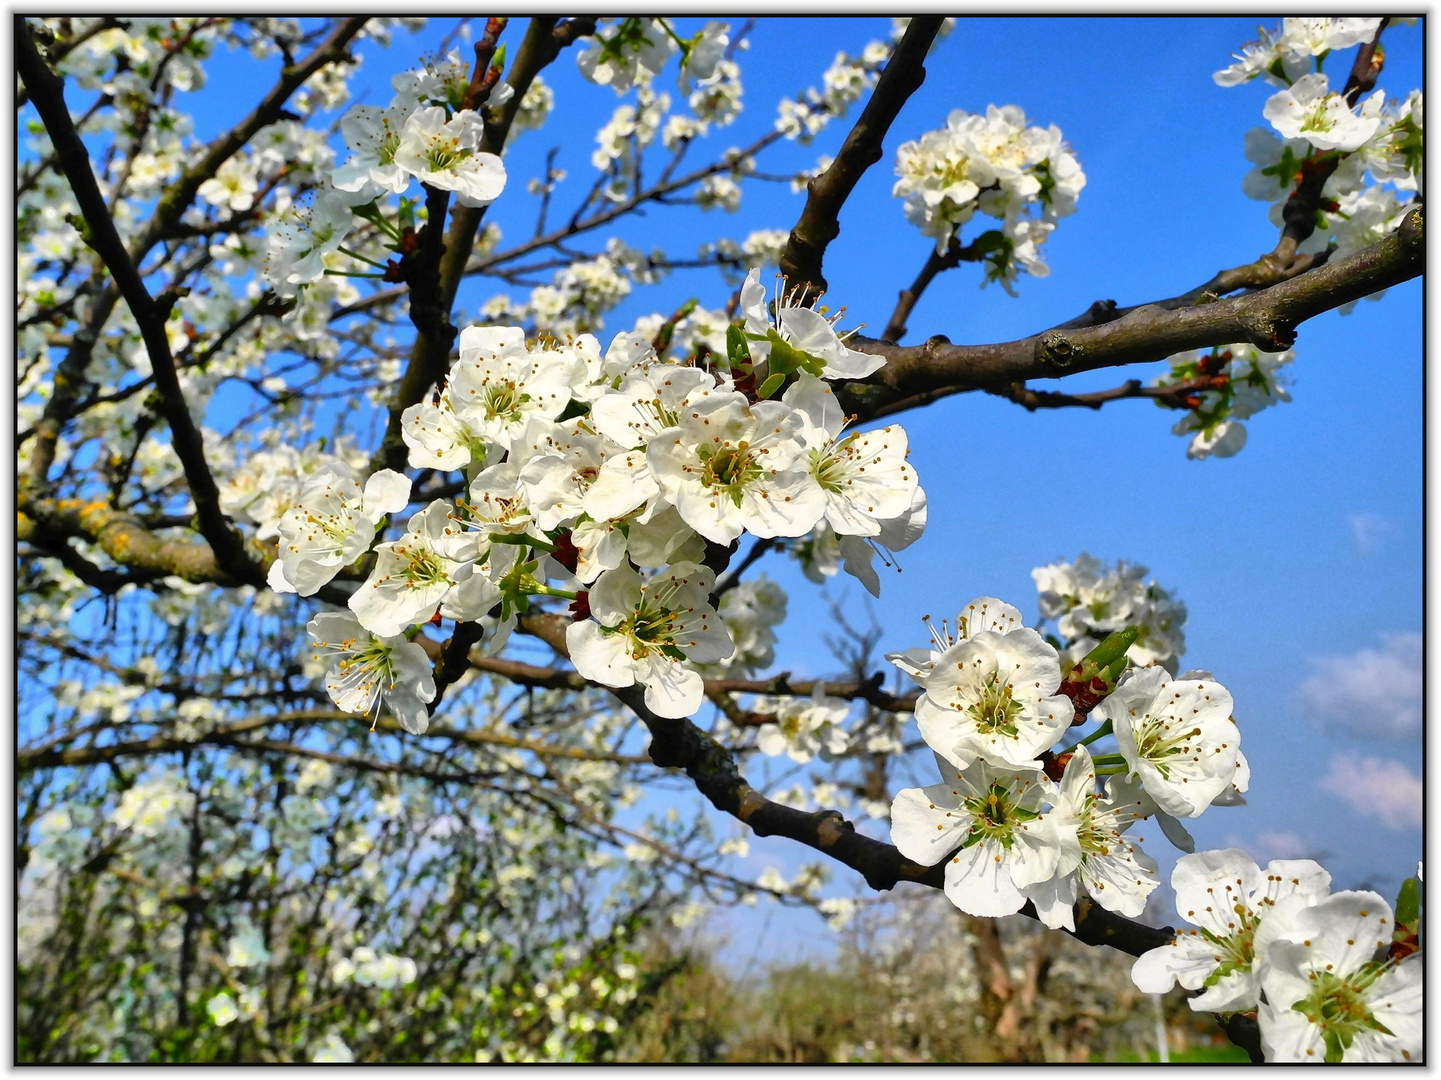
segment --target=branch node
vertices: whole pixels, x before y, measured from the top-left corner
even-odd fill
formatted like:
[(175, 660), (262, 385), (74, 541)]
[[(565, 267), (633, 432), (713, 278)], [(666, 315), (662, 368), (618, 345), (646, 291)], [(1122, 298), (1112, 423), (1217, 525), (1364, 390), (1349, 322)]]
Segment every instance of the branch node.
[(1043, 364), (1063, 370), (1083, 358), (1085, 350), (1083, 346), (1062, 333), (1055, 331), (1044, 334), (1038, 342), (1037, 351), (1038, 360)]

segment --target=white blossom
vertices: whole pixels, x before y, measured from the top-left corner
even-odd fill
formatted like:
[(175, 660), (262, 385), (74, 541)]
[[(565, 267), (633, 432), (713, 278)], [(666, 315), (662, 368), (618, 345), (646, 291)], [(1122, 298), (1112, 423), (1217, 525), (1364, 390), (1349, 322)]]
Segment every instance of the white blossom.
[(750, 405), (743, 393), (718, 390), (690, 404), (682, 412), (676, 427), (667, 429), (651, 441), (645, 454), (654, 480), (688, 525), (710, 540), (725, 545), (747, 530), (757, 537), (798, 536), (810, 530), (824, 514), (825, 500), (820, 487), (804, 468), (803, 447), (798, 438), (800, 416), (781, 402), (763, 401)]
[(374, 190), (403, 194), (409, 185), (411, 174), (395, 161), (406, 121), (412, 109), (403, 103), (385, 109), (364, 105), (355, 105), (341, 117), (341, 134), (353, 154), (346, 164), (334, 172), (331, 183), (337, 190), (358, 193), (368, 193)]
[(1261, 989), (1255, 966), (1255, 936), (1279, 900), (1295, 894), (1311, 905), (1328, 894), (1330, 875), (1311, 860), (1274, 860), (1263, 871), (1241, 850), (1228, 849), (1181, 856), (1171, 876), (1179, 917), (1198, 929), (1179, 931), (1170, 943), (1142, 954), (1133, 966), (1133, 981), (1145, 993), (1165, 993), (1175, 982), (1189, 990), (1203, 990), (1189, 1001), (1195, 1011), (1237, 1011), (1256, 1007)]
[[(1340, 94), (1328, 91), (1328, 77), (1321, 73), (1313, 73), (1302, 77), (1270, 98), (1263, 109), (1263, 114), (1284, 138), (1304, 138), (1318, 150), (1356, 150), (1375, 133), (1380, 122), (1377, 116), (1357, 115)], [(1383, 101), (1384, 92), (1376, 91)]]
[(905, 857), (928, 867), (945, 859), (945, 893), (954, 905), (971, 915), (998, 917), (1018, 911), (1027, 899), (1024, 890), (1075, 870), (1081, 858), (1075, 820), (1067, 810), (1042, 812), (1042, 804), (1056, 799), (1055, 785), (1038, 769), (1013, 769), (977, 759), (960, 771), (937, 755), (943, 783), (899, 791), (891, 807), (891, 839)]
[(1073, 906), (1078, 897), (1078, 883), (1104, 909), (1132, 918), (1142, 915), (1148, 898), (1159, 883), (1156, 862), (1122, 834), (1145, 815), (1149, 801), (1134, 783), (1116, 776), (1108, 779), (1104, 799), (1096, 791), (1094, 766), (1086, 746), (1076, 746), (1060, 780), (1057, 805), (1066, 807), (1077, 821), (1077, 836), (1081, 851), (1081, 861), (1074, 872), (1055, 877), (1025, 890), (1046, 926), (1074, 930)]
[(897, 424), (869, 432), (854, 432), (841, 438), (847, 422), (828, 384), (804, 372), (781, 399), (804, 416), (802, 439), (806, 446), (810, 472), (826, 496), (825, 519), (839, 535), (877, 536), (883, 522), (907, 514), (919, 484), (914, 470), (907, 464), (908, 445), (905, 431)]
[(675, 718), (690, 716), (699, 709), (703, 698), (703, 678), (686, 663), (713, 663), (729, 655), (733, 648), (720, 618), (708, 602), (715, 575), (708, 569), (691, 563), (676, 563), (646, 583), (627, 565), (603, 573), (588, 594), (592, 618), (571, 624), (566, 630), (567, 648), (579, 674), (592, 681), (619, 688), (639, 683), (645, 687), (645, 704), (660, 716)]
[(1401, 961), (1376, 961), (1375, 955), (1390, 944), (1393, 930), (1393, 911), (1382, 897), (1370, 891), (1341, 892), (1307, 903), (1288, 897), (1271, 911), (1256, 934), (1257, 966), (1263, 998), (1258, 1011), (1263, 1055), (1267, 1061), (1386, 1062), (1421, 1060), (1423, 1032), (1422, 959), (1418, 954)]
[(507, 173), (499, 157), (479, 150), (485, 124), (474, 110), (462, 110), (446, 120), (446, 110), (438, 105), (417, 109), (407, 117), (393, 156), (393, 163), (427, 185), (453, 192), (458, 203), (470, 207), (484, 207), (501, 195)]
[(965, 768), (978, 757), (1020, 768), (1031, 767), (1069, 726), (1075, 712), (1071, 700), (1057, 692), (1062, 677), (1056, 650), (1033, 629), (1022, 626), (1017, 609), (992, 597), (979, 597), (957, 617), (957, 639), (929, 659), (931, 667), (908, 667), (911, 658), (892, 654), (893, 662), (920, 677), (924, 691), (914, 707), (918, 726), (929, 747), (957, 768)]
[(313, 595), (339, 572), (368, 550), (375, 537), (376, 526), (386, 515), (402, 511), (410, 500), (411, 481), (402, 474), (382, 469), (368, 478), (363, 491), (348, 466), (338, 462), (324, 465), (307, 480), (296, 503), (279, 521), (278, 559), (271, 565), (268, 581), (276, 592), (296, 592), (304, 596)]
[(774, 717), (774, 722), (763, 724), (757, 731), (756, 745), (761, 752), (772, 757), (784, 754), (797, 763), (804, 764), (817, 757), (828, 762), (844, 752), (849, 747), (849, 737), (844, 727), (850, 709), (849, 702), (826, 695), (824, 683), (820, 683), (811, 697), (761, 697), (755, 703), (755, 711), (762, 716)]
[(823, 370), (812, 373), (830, 379), (861, 379), (877, 371), (884, 363), (885, 358), (848, 349), (835, 329), (835, 322), (844, 314), (844, 309), (828, 318), (824, 311), (801, 306), (794, 295), (776, 296), (774, 303), (774, 324), (767, 310), (765, 290), (759, 279), (759, 270), (752, 268), (741, 290), (740, 302), (752, 360), (759, 364), (770, 355), (774, 335), (820, 364)]
[(1139, 777), (1146, 791), (1163, 811), (1177, 817), (1197, 817), (1230, 786), (1238, 768), (1240, 733), (1231, 714), (1232, 696), (1206, 672), (1190, 671), (1174, 677), (1159, 666), (1128, 670), (1112, 693), (1090, 713), (1094, 720), (1110, 721), (1130, 774)]
[(450, 504), (437, 499), (409, 519), (406, 533), (401, 539), (375, 545), (376, 563), (368, 579), (352, 594), (348, 605), (362, 625), (379, 637), (394, 637), (413, 624), (429, 619), (454, 587), (470, 578), (479, 554), (477, 540), (455, 522)]
[(343, 612), (322, 612), (313, 617), (306, 629), (318, 649), (317, 658), (323, 655), (331, 658), (324, 682), (332, 701), (344, 711), (377, 717), (382, 701), (407, 732), (423, 734), (429, 724), (426, 706), (437, 695), (429, 660), (421, 646), (398, 635), (381, 636), (368, 631), (354, 616)]

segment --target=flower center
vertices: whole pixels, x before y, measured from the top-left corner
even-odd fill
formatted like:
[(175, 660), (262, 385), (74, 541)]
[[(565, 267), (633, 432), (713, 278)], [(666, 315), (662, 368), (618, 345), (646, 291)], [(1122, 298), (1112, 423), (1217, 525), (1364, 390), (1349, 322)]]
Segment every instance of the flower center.
[(426, 161), (430, 171), (437, 172), (450, 170), (454, 168), (472, 155), (472, 150), (460, 148), (458, 138), (437, 138), (428, 148), (426, 154)]
[(998, 673), (992, 673), (987, 678), (978, 700), (964, 710), (975, 719), (978, 730), (983, 734), (997, 733), (1014, 737), (1019, 734), (1014, 720), (1023, 709), (1022, 704), (1014, 700), (1012, 690), (1008, 682), (1001, 682)]
[(386, 132), (382, 138), (377, 149), (377, 160), (380, 165), (388, 166), (393, 164), (394, 156), (400, 144), (400, 134), (391, 131), (387, 125)]
[(1138, 728), (1136, 734), (1137, 755), (1153, 764), (1164, 779), (1169, 779), (1169, 768), (1166, 759), (1191, 752), (1187, 740), (1202, 733), (1199, 727), (1187, 728), (1175, 734), (1171, 734), (1172, 724), (1167, 722), (1170, 718), (1147, 718)]
[(1327, 132), (1330, 128), (1331, 124), (1328, 114), (1329, 94), (1327, 98), (1322, 100), (1305, 118), (1300, 126), (1301, 131)]
[(1367, 1029), (1387, 1034), (1394, 1034), (1376, 1019), (1365, 1001), (1365, 990), (1368, 983), (1359, 978), (1364, 969), (1346, 980), (1326, 971), (1311, 972), (1312, 989), (1309, 995), (1293, 1004), (1292, 1009), (1305, 1015), (1308, 1021), (1320, 1027), (1326, 1048), (1325, 1061), (1329, 1063), (1340, 1062), (1357, 1034)]
[(737, 507), (741, 506), (744, 488), (760, 478), (763, 470), (757, 462), (748, 442), (743, 441), (734, 446), (723, 446), (709, 453), (704, 447), (699, 451), (703, 466), (702, 483), (730, 498)]
[[(378, 713), (382, 693), (394, 688), (397, 681), (391, 648), (372, 637), (369, 644), (338, 661), (336, 670), (327, 683), (343, 696), (355, 692), (366, 701), (365, 714)], [(352, 643), (348, 642), (328, 647), (340, 649)]]
[(844, 440), (825, 449), (814, 449), (810, 451), (812, 466), (812, 474), (823, 489), (833, 493), (840, 493), (850, 471), (849, 467), (853, 457), (850, 445), (857, 435), (853, 433)]
[(504, 418), (513, 421), (521, 420), (520, 406), (531, 399), (515, 384), (507, 382), (486, 387), (485, 396), (485, 406), (487, 417), (491, 419)]
[(353, 521), (347, 516), (343, 517), (336, 514), (320, 515), (308, 512), (306, 520), (323, 534), (325, 538), (336, 545), (336, 555), (343, 553), (343, 542), (354, 532)]
[(963, 847), (968, 847), (985, 839), (996, 839), (1007, 849), (1012, 845), (1014, 825), (1038, 818), (1039, 814), (1016, 805), (1013, 793), (999, 781), (993, 781), (984, 794), (969, 797), (963, 801), (964, 808), (972, 815), (972, 826)]
[(676, 647), (674, 635), (678, 627), (675, 610), (666, 607), (650, 596), (643, 596), (629, 619), (616, 628), (616, 632), (624, 633), (631, 641), (631, 654), (634, 659), (640, 659), (656, 651), (675, 659), (684, 659), (684, 654)]
[(450, 577), (446, 572), (444, 560), (435, 552), (426, 546), (408, 547), (397, 544), (392, 550), (407, 563), (402, 572), (408, 588), (419, 588), (439, 583), (452, 584)]

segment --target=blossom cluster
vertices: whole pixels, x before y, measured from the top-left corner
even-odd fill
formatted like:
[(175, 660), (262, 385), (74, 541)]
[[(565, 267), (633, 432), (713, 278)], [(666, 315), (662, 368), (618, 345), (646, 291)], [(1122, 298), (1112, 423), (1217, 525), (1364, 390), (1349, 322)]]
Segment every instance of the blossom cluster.
[(1057, 562), (1031, 570), (1039, 595), (1039, 608), (1042, 621), (1055, 620), (1060, 640), (1054, 642), (1067, 666), (1079, 661), (1111, 633), (1130, 627), (1137, 629), (1136, 639), (1125, 652), (1131, 661), (1140, 665), (1158, 664), (1173, 672), (1185, 645), (1183, 628), (1187, 608), (1154, 580), (1146, 581), (1147, 567), (1120, 561), (1111, 568), (1083, 551), (1073, 563)]
[(1072, 214), (1086, 178), (1057, 126), (1028, 126), (1021, 107), (990, 105), (984, 115), (952, 110), (944, 128), (927, 132), (897, 149), (893, 195), (904, 199), (905, 218), (935, 240), (937, 255), (945, 255), (961, 229), (978, 211), (1001, 222), (1001, 228), (980, 233), (963, 251), (986, 262), (986, 281), (998, 281), (1009, 293), (1020, 270), (1039, 277), (1050, 272), (1039, 251), (1060, 217)]
[[(727, 24), (711, 21), (689, 38), (680, 37), (668, 19), (632, 17), (613, 23), (605, 19), (595, 35), (579, 39), (584, 46), (576, 58), (582, 75), (593, 83), (610, 86), (619, 94), (636, 89), (636, 103), (621, 103), (598, 131), (591, 164), (608, 174), (600, 192), (613, 202), (625, 202), (638, 191), (640, 155), (659, 138), (663, 146), (679, 155), (690, 141), (706, 135), (712, 126), (727, 127), (740, 112), (742, 91), (739, 65), (727, 57), (733, 48)], [(717, 172), (702, 179), (694, 201), (703, 210), (719, 207), (729, 212), (737, 208), (741, 192), (735, 178), (754, 166), (735, 152), (731, 176)], [(672, 95), (654, 88), (653, 80), (676, 51), (681, 57), (678, 84), (691, 115), (671, 114)]]
[(1283, 207), (1299, 185), (1311, 177), (1323, 177), (1315, 231), (1297, 248), (1302, 255), (1332, 247), (1341, 256), (1368, 247), (1396, 228), (1418, 199), (1423, 179), (1423, 94), (1416, 89), (1398, 103), (1379, 89), (1353, 103), (1333, 86), (1321, 65), (1334, 52), (1378, 39), (1381, 18), (1286, 18), (1278, 32), (1261, 34), (1260, 41), (1244, 46), (1234, 65), (1215, 73), (1215, 82), (1226, 87), (1259, 78), (1279, 89), (1264, 104), (1263, 114), (1271, 127), (1253, 129), (1245, 135), (1244, 156), (1255, 166), (1243, 179), (1243, 191), (1251, 198), (1270, 202), (1270, 219), (1278, 228), (1284, 224)]
[(1193, 1009), (1228, 1013), (1256, 1009), (1263, 1053), (1267, 1061), (1383, 1062), (1420, 1059), (1422, 1032), (1422, 961), (1420, 953), (1396, 947), (1398, 930), (1405, 934), (1388, 902), (1372, 891), (1330, 892), (1330, 875), (1312, 860), (1274, 860), (1263, 870), (1240, 849), (1225, 849), (1186, 855), (1178, 860), (1171, 878), (1179, 916), (1196, 929), (1183, 929), (1168, 943), (1137, 958), (1132, 977), (1142, 992), (1164, 993), (1175, 984), (1199, 993), (1189, 999)]
[[(1074, 928), (1073, 905), (1083, 889), (1101, 907), (1130, 917), (1138, 916), (1158, 883), (1156, 863), (1126, 833), (1137, 821), (1154, 816), (1167, 837), (1190, 851), (1190, 840), (1177, 819), (1197, 817), (1212, 805), (1233, 804), (1250, 782), (1228, 691), (1203, 670), (1172, 675), (1159, 665), (1126, 668), (1112, 682), (1105, 673), (1126, 667), (1124, 655), (1102, 656), (1110, 641), (1090, 654), (1099, 667), (1079, 684), (1067, 677), (1057, 649), (1021, 621), (1019, 610), (993, 597), (982, 597), (965, 606), (951, 630), (932, 628), (933, 646), (887, 656), (922, 688), (914, 710), (919, 732), (934, 755), (941, 783), (899, 791), (891, 808), (891, 837), (903, 855), (926, 866), (945, 861), (945, 893), (959, 909), (978, 916), (1006, 916), (1030, 900), (1046, 926)], [(1088, 720), (1077, 714), (1078, 686), (1092, 687), (1094, 678), (1108, 683), (1108, 693), (1089, 713), (1100, 725), (1089, 735), (1062, 746), (1067, 730)], [(1093, 754), (1090, 745), (1114, 736), (1115, 752)]]
[(450, 192), (458, 204), (469, 207), (486, 207), (503, 192), (507, 174), (499, 156), (480, 149), (486, 125), (478, 106), (501, 107), (515, 95), (511, 86), (498, 82), (488, 90), (484, 102), (471, 102), (471, 71), (455, 49), (442, 61), (428, 63), (424, 68), (401, 72), (392, 78), (393, 98), (388, 106), (355, 105), (341, 117), (340, 132), (351, 154), (344, 164), (328, 172), (328, 185), (319, 190), (307, 211), (296, 209), (270, 229), (263, 275), (280, 296), (294, 296), (300, 287), (318, 281), (327, 270), (327, 257), (340, 251), (358, 216), (392, 232), (396, 250), (403, 250), (402, 234), (382, 216), (375, 203), (389, 196), (404, 196), (415, 179), (430, 189)]
[(683, 89), (692, 81), (703, 83), (713, 78), (730, 42), (727, 24), (711, 20), (691, 38), (681, 38), (666, 18), (627, 17), (615, 22), (603, 19), (595, 34), (580, 38), (576, 65), (586, 79), (598, 85), (608, 85), (618, 94), (623, 94), (633, 86), (648, 86), (673, 54), (680, 52), (681, 58), (678, 82)]
[(777, 298), (773, 317), (755, 270), (741, 291), (742, 322), (728, 327), (736, 367), (713, 370), (659, 361), (651, 339), (634, 332), (617, 334), (603, 354), (595, 337), (529, 342), (518, 327), (467, 327), (443, 387), (402, 413), (402, 432), (411, 468), (466, 472), (465, 497), (433, 500), (409, 518), (403, 536), (377, 542), (388, 518), (410, 503), (412, 482), (398, 472), (379, 470), (362, 486), (346, 466), (328, 463), (311, 473), (277, 523), (278, 556), (269, 574), (273, 589), (312, 595), (371, 550), (375, 561), (343, 613), (318, 614), (308, 629), (318, 646), (336, 658), (325, 681), (333, 700), (346, 710), (373, 712), (385, 704), (409, 731), (422, 732), (436, 691), (420, 645), (406, 639), (407, 629), (437, 617), (482, 625), (486, 649), (498, 650), (534, 596), (572, 599), (576, 618), (566, 633), (569, 654), (581, 676), (612, 688), (642, 684), (648, 706), (663, 716), (688, 716), (701, 705), (705, 665), (756, 668), (770, 663), (774, 624), (784, 617), (784, 595), (755, 582), (728, 590), (718, 612), (713, 602), (715, 575), (704, 563), (708, 544), (727, 546), (747, 532), (758, 538), (802, 538), (821, 532), (871, 552), (891, 541), (908, 544), (924, 524), (925, 504), (900, 426), (853, 433), (825, 379), (865, 377), (883, 361), (848, 349), (825, 314)]
[(1182, 403), (1188, 411), (1172, 428), (1174, 434), (1191, 436), (1186, 457), (1193, 459), (1234, 456), (1245, 444), (1248, 431), (1240, 422), (1274, 404), (1291, 400), (1288, 388), (1290, 381), (1289, 365), (1295, 356), (1292, 350), (1276, 353), (1263, 353), (1251, 344), (1237, 343), (1203, 351), (1195, 350), (1170, 357), (1170, 370), (1153, 381), (1153, 387), (1178, 387), (1185, 391)]

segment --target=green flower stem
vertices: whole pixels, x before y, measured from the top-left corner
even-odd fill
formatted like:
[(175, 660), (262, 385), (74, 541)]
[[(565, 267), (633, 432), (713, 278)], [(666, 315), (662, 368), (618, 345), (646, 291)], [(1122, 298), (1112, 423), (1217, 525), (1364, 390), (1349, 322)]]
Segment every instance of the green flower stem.
[(384, 275), (379, 273), (344, 271), (326, 269), (322, 272), (327, 276), (337, 276), (354, 278), (383, 279)]
[[(353, 208), (353, 212), (364, 220), (368, 221), (377, 226), (394, 240), (399, 241), (401, 237), (401, 231), (384, 216), (373, 203), (363, 208), (359, 207)], [(369, 213), (361, 212), (365, 209), (369, 209)]]
[(658, 18), (654, 20), (660, 24), (665, 31), (679, 47), (682, 53), (683, 60), (688, 58), (690, 50), (690, 43), (680, 38), (671, 27), (666, 19)]
[(1119, 754), (1105, 754), (1093, 756), (1093, 762), (1098, 768), (1099, 773), (1099, 766), (1114, 766), (1118, 765), (1124, 768), (1128, 768), (1127, 762), (1123, 756)]
[(1078, 741), (1071, 749), (1073, 749), (1077, 746), (1088, 746), (1103, 737), (1112, 733), (1113, 727), (1111, 720), (1106, 720), (1096, 731)]
[(387, 269), (386, 264), (375, 261), (341, 245), (337, 250), (341, 253), (359, 261), (375, 267), (383, 271)]
[(509, 544), (517, 546), (528, 546), (551, 553), (556, 549), (553, 544), (526, 534), (492, 534), (490, 539), (491, 544)]
[(558, 589), (544, 585), (536, 584), (527, 591), (532, 595), (541, 595), (555, 597), (574, 601), (577, 597), (577, 593)]

